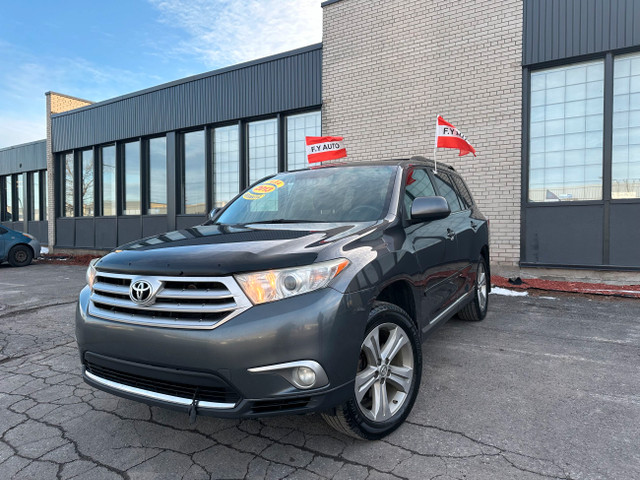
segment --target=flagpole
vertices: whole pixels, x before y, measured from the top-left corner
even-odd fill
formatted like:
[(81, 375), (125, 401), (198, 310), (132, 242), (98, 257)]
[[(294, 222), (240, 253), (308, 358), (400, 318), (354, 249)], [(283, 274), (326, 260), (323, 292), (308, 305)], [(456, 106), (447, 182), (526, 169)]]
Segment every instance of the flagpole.
[(434, 173), (437, 174), (437, 150), (438, 130), (438, 120), (439, 114), (437, 114), (436, 117), (436, 127), (435, 131), (434, 150)]

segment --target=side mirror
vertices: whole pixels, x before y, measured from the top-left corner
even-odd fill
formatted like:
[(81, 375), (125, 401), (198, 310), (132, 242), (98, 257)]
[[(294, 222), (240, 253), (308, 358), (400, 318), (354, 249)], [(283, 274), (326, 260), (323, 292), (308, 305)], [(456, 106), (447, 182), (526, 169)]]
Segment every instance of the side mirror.
[(213, 220), (214, 218), (220, 210), (220, 208), (214, 208), (210, 211), (209, 216), (209, 220)]
[(450, 215), (451, 211), (447, 201), (444, 197), (438, 196), (431, 196), (427, 197), (418, 197), (414, 199), (411, 208), (411, 221), (427, 221), (441, 219), (448, 217)]

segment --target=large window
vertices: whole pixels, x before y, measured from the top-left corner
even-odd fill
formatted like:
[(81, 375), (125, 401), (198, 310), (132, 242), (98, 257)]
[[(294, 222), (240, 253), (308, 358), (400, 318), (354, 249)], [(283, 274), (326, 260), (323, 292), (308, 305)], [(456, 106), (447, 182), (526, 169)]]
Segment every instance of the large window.
[(26, 212), (25, 209), (26, 207), (24, 191), (25, 181), (25, 175), (26, 174), (22, 173), (17, 175), (17, 180), (16, 184), (17, 188), (18, 215), (17, 221), (24, 221)]
[(167, 184), (166, 153), (166, 137), (158, 137), (149, 140), (149, 202), (147, 209), (147, 214), (167, 214)]
[(101, 151), (102, 169), (102, 216), (114, 216), (117, 214), (116, 207), (116, 150), (114, 145), (110, 146), (102, 147)]
[(13, 221), (12, 208), (12, 191), (11, 187), (12, 183), (11, 176), (9, 175), (1, 178), (0, 191), (0, 198), (2, 205), (1, 204), (0, 219), (2, 221)]
[(222, 207), (238, 193), (239, 187), (239, 142), (238, 133), (239, 129), (237, 125), (223, 127), (214, 129), (214, 201), (213, 203), (215, 207)]
[(140, 182), (141, 178), (141, 173), (140, 142), (130, 142), (125, 144), (124, 151), (125, 158), (124, 159), (125, 186), (124, 191), (125, 195), (124, 210), (124, 215), (139, 215), (141, 212), (141, 186)]
[(640, 198), (640, 54), (616, 57), (614, 63), (613, 135), (612, 166), (612, 198), (616, 199), (625, 198)]
[(306, 168), (308, 165), (306, 154), (306, 149), (305, 136), (319, 136), (321, 133), (321, 116), (320, 111), (288, 116), (286, 120), (287, 130), (287, 170)]
[(94, 167), (93, 150), (84, 150), (81, 155), (82, 168), (81, 173), (81, 199), (82, 203), (81, 216), (95, 216), (94, 183)]
[(63, 160), (64, 178), (63, 176), (64, 186), (63, 190), (64, 194), (64, 206), (62, 214), (66, 217), (74, 217), (74, 157), (73, 153), (68, 153), (64, 155)]
[(531, 73), (530, 147), (529, 168), (529, 200), (534, 202), (602, 199), (603, 143), (604, 67), (603, 60), (564, 67), (552, 68)]
[(31, 177), (31, 198), (32, 212), (30, 220), (37, 221), (42, 220), (41, 212), (40, 197), (41, 199), (40, 190), (40, 172), (33, 172), (28, 175)]
[(277, 119), (266, 120), (253, 122), (248, 124), (249, 164), (249, 183), (251, 184), (268, 175), (277, 173), (278, 165)]
[(41, 203), (42, 213), (42, 220), (48, 220), (48, 211), (47, 207), (48, 197), (48, 181), (47, 177), (48, 173), (45, 169), (42, 175), (42, 182), (43, 186), (42, 190), (43, 194)]
[(206, 176), (205, 159), (205, 135), (203, 130), (199, 131), (191, 132), (183, 134), (184, 146), (184, 196), (183, 213), (190, 214), (198, 214), (206, 212), (206, 192), (205, 180)]

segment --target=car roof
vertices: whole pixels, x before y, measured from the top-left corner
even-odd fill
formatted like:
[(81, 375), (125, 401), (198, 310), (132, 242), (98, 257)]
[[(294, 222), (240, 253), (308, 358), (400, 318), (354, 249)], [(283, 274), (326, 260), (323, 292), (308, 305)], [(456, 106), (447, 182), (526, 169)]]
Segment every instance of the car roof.
[[(397, 166), (405, 168), (412, 166), (431, 167), (435, 167), (435, 162), (431, 159), (420, 156), (414, 156), (409, 158), (385, 159), (386, 160), (366, 161), (350, 162), (346, 161), (342, 162), (325, 163), (321, 165), (311, 165), (305, 169), (292, 170), (295, 171), (315, 169), (349, 167), (385, 166)], [(455, 172), (455, 169), (451, 166), (442, 162), (437, 162), (438, 168), (440, 168)]]

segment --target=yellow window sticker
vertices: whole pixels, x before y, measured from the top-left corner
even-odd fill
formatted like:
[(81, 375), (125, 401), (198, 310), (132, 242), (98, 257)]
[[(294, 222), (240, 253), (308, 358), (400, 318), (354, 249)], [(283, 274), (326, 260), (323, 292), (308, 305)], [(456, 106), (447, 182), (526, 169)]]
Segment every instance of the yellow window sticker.
[(272, 179), (265, 182), (267, 184), (272, 184), (276, 186), (278, 188), (282, 188), (280, 187), (284, 186), (284, 182), (282, 180), (276, 179)]
[(264, 183), (266, 184), (261, 184), (256, 186), (252, 188), (251, 192), (254, 194), (264, 194), (269, 193), (275, 190), (276, 188), (277, 187), (273, 185)]
[(250, 192), (247, 192), (241, 197), (247, 200), (255, 200), (260, 199), (264, 197), (264, 194), (258, 195), (255, 194)]

